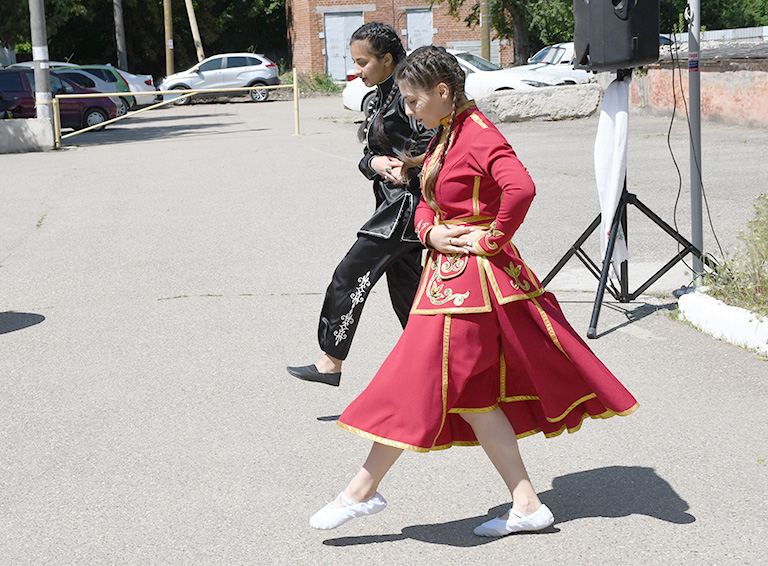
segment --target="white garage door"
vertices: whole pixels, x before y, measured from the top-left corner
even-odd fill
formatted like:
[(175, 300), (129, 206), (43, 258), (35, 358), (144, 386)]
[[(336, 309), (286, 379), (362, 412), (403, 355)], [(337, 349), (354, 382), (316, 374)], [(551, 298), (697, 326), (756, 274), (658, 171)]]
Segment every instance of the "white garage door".
[(425, 45), (431, 45), (433, 36), (433, 22), (431, 9), (421, 9), (417, 10), (406, 10), (407, 44), (408, 51), (412, 50)]
[(353, 69), (353, 64), (349, 49), (349, 41), (355, 30), (363, 24), (363, 12), (351, 12), (349, 13), (341, 13), (325, 14), (324, 23), (326, 63), (326, 71), (334, 80), (346, 80), (347, 69)]

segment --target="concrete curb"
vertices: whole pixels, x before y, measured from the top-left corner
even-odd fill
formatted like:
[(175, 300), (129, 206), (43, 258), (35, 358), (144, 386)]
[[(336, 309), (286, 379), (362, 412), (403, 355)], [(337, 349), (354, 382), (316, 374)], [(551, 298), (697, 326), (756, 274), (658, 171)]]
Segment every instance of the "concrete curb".
[(516, 122), (536, 120), (553, 121), (590, 117), (599, 109), (603, 93), (601, 86), (595, 83), (571, 85), (538, 88), (532, 91), (500, 91), (481, 97), (477, 101), (478, 108), (490, 119), (495, 122)]
[(768, 319), (741, 308), (728, 305), (699, 291), (683, 295), (679, 298), (678, 305), (681, 317), (702, 331), (732, 344), (757, 351), (760, 355), (768, 356)]
[(0, 122), (0, 154), (52, 150), (54, 146), (53, 128), (50, 119), (5, 119)]

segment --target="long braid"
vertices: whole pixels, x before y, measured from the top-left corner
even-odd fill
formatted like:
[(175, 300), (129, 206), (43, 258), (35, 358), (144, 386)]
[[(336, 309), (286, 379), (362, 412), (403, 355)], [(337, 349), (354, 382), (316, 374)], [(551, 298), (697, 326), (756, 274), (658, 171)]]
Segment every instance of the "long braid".
[(386, 111), (386, 110), (399, 92), (399, 88), (397, 84), (393, 84), (388, 95), (383, 104), (379, 107), (380, 111), (376, 115), (370, 125), (370, 129), (373, 139), (380, 143), (381, 145), (387, 153), (391, 153), (393, 151), (390, 143), (384, 128), (384, 121), (383, 117)]
[(435, 188), (438, 177), (444, 163), (447, 152), (456, 134), (456, 115), (459, 107), (458, 102), (464, 91), (465, 76), (454, 56), (447, 53), (443, 47), (426, 46), (417, 49), (399, 66), (396, 75), (397, 82), (407, 84), (415, 89), (428, 92), (435, 88), (441, 82), (448, 86), (452, 95), (452, 111), (442, 138), (444, 141), (439, 153), (436, 165), (429, 165), (428, 170), (422, 181), (422, 191), (425, 199), (434, 210), (438, 209), (435, 199)]
[[(365, 42), (369, 51), (378, 59), (382, 59), (389, 52), (392, 56), (393, 63), (396, 67), (407, 56), (401, 41), (396, 32), (391, 26), (380, 22), (370, 22), (355, 30), (350, 39), (350, 44), (356, 41)], [(396, 85), (393, 85), (384, 103), (377, 106), (382, 110), (372, 122), (368, 118), (363, 122), (358, 130), (358, 137), (360, 141), (365, 141), (366, 131), (370, 130), (372, 137), (384, 148), (391, 151), (391, 145), (385, 133), (383, 122), (383, 112), (391, 103), (399, 91)]]

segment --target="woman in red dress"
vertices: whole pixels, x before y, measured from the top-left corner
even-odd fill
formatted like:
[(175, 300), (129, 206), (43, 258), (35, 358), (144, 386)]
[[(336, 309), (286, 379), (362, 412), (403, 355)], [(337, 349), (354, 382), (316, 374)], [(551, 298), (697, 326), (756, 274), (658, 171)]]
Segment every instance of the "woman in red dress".
[(521, 224), (535, 194), (534, 183), (504, 137), (464, 94), (464, 75), (454, 57), (441, 48), (430, 46), (414, 50), (395, 75), (409, 112), (427, 128), (443, 127), (429, 148), (422, 169), (422, 198), (415, 215), (416, 233), (430, 251), (405, 332), (368, 387), (347, 408), (337, 422), (343, 428), (374, 441), (366, 462), (344, 491), (309, 520), (313, 528), (332, 529), (353, 518), (381, 511), (387, 503), (377, 491), (380, 481), (404, 449), (420, 452), (481, 444), (510, 491), (514, 503), (506, 515), (484, 522), (473, 531), (480, 536), (501, 536), (516, 532), (541, 530), (555, 522), (551, 511), (537, 498), (518, 449), (517, 439), (540, 432), (549, 437), (578, 430), (584, 419), (632, 414), (638, 407), (636, 400), (597, 358), (567, 322), (554, 296), (543, 289), (512, 243), (512, 237)]

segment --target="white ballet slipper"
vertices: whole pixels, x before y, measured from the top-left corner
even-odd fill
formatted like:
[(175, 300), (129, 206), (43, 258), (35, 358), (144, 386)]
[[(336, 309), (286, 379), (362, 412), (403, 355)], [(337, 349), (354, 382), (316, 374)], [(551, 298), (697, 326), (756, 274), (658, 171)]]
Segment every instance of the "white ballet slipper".
[(354, 518), (366, 515), (371, 515), (380, 512), (387, 506), (387, 502), (378, 492), (371, 498), (365, 501), (359, 503), (355, 503), (348, 498), (342, 491), (337, 497), (344, 507), (336, 507), (333, 502), (329, 503), (316, 513), (310, 519), (310, 526), (316, 529), (332, 529), (341, 525)]
[(496, 518), (490, 520), (480, 525), (474, 529), (474, 534), (479, 536), (492, 537), (498, 537), (519, 532), (526, 532), (537, 531), (550, 526), (554, 523), (554, 518), (550, 510), (544, 503), (535, 513), (525, 516), (510, 508), (508, 519)]

